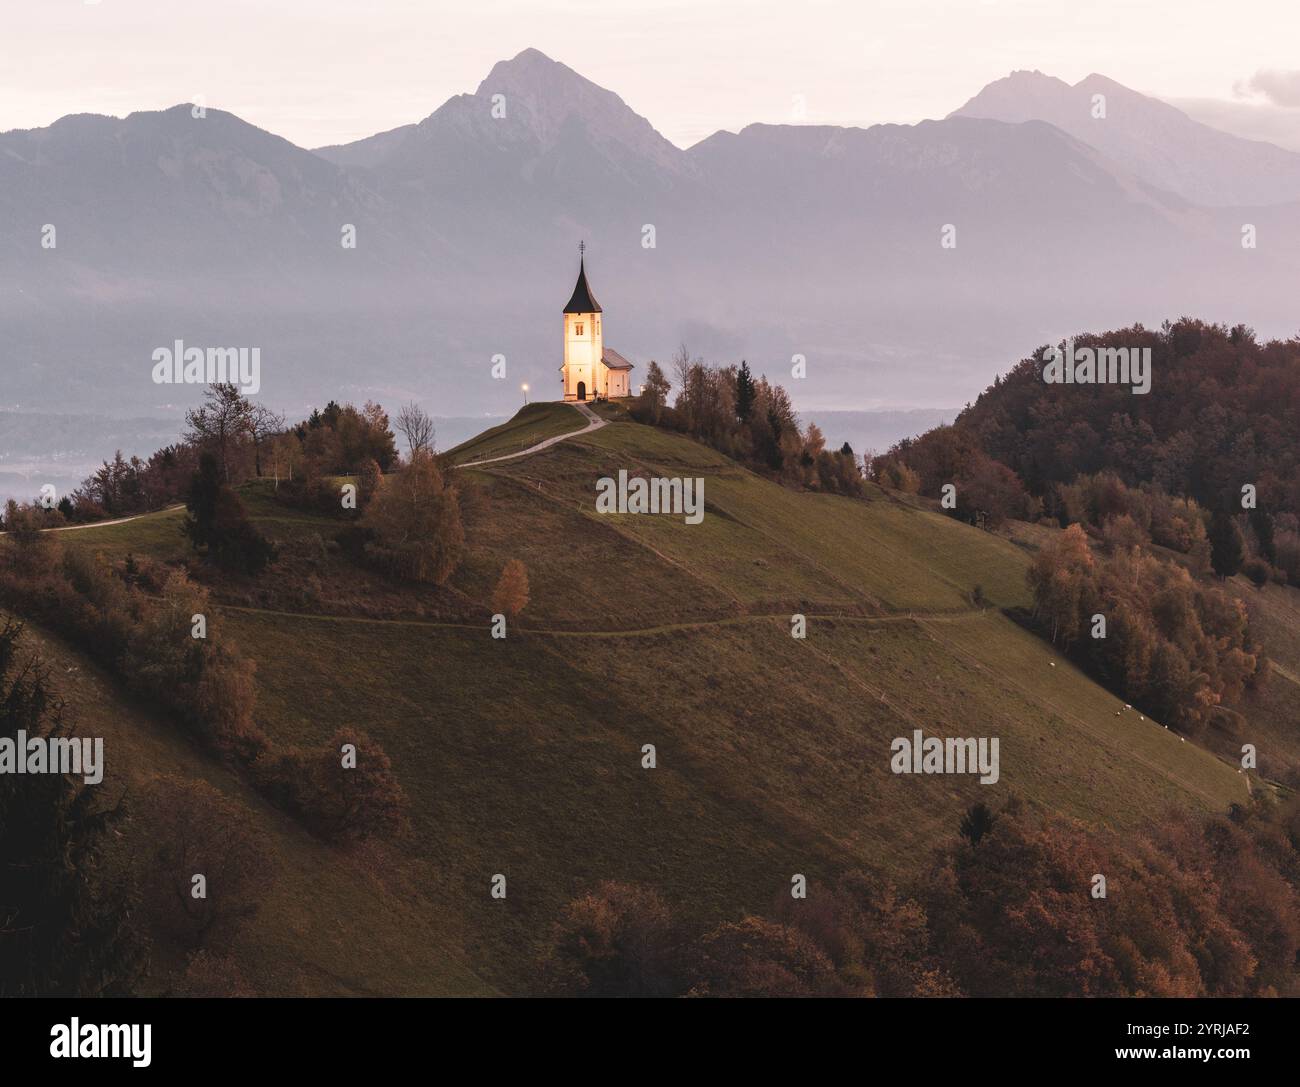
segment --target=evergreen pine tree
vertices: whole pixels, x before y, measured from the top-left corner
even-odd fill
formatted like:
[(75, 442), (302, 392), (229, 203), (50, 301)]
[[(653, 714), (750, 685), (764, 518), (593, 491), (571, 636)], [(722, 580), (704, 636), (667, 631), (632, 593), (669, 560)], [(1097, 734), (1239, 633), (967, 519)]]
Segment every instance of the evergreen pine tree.
[[(108, 808), (101, 801), (100, 786), (87, 785), (82, 779), (50, 773), (0, 774), (0, 996), (55, 996), (76, 997), (130, 995), (144, 970), (148, 943), (135, 921), (137, 894), (130, 873), (109, 870), (108, 834), (126, 815), (122, 801)], [(46, 669), (20, 649), (21, 626), (9, 622), (0, 628), (0, 739), (17, 743), (20, 730), (30, 740), (73, 737), (61, 705), (50, 690)]]
[(1221, 578), (1233, 577), (1241, 568), (1244, 557), (1244, 546), (1241, 532), (1232, 516), (1220, 509), (1212, 516), (1208, 532), (1211, 549), (1211, 564), (1214, 571)]

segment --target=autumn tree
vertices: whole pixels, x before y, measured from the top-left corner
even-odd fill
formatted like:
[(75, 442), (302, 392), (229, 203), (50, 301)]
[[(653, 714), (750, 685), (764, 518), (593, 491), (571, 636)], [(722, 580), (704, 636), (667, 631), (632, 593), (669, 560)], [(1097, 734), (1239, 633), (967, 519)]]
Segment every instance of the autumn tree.
[(304, 456), (302, 439), (291, 429), (276, 436), (271, 441), (269, 456), (277, 490), (282, 475), (292, 482), (302, 465)]
[[(1094, 557), (1080, 526), (1074, 525), (1043, 547), (1031, 562), (1027, 577), (1035, 599), (1035, 613), (1054, 642), (1071, 651), (1101, 683), (1172, 727), (1195, 734), (1210, 722), (1218, 706), (1237, 701), (1266, 667), (1252, 635), (1244, 605), (1218, 589), (1197, 581), (1182, 564), (1163, 561), (1141, 548), (1117, 548), (1111, 556)], [(1083, 636), (1096, 633), (1099, 617), (1105, 624), (1104, 636)]]
[(374, 542), (366, 547), (369, 554), (400, 576), (413, 580), (444, 584), (454, 571), (464, 551), (464, 538), (456, 486), (446, 484), (434, 458), (426, 452), (417, 452), (407, 466), (388, 479), (366, 511), (364, 525), (374, 533)]
[[(1175, 822), (1152, 837), (1115, 833), (1056, 818), (1039, 820), (1022, 809), (1004, 811), (976, 848), (963, 839), (949, 849), (922, 886), (932, 944), (968, 995), (1008, 997), (1257, 995), (1264, 991), (1252, 945), (1275, 955), (1294, 955), (1296, 932), (1295, 887), (1284, 891), (1274, 879), (1254, 879), (1249, 899), (1232, 906), (1238, 888), (1212, 845), (1219, 833), (1211, 824), (1195, 829)], [(1262, 857), (1244, 835), (1223, 841), (1225, 854), (1245, 854), (1241, 874), (1260, 864)], [(1106, 876), (1105, 898), (1095, 897), (1097, 873)], [(1271, 978), (1294, 972), (1275, 959)], [(1266, 901), (1271, 917), (1258, 913)]]
[(1239, 492), (1242, 481), (1255, 481), (1272, 514), (1300, 512), (1300, 433), (1288, 414), (1300, 388), (1300, 340), (1261, 342), (1245, 332), (1188, 318), (1153, 329), (1139, 325), (1075, 339), (1076, 348), (1150, 350), (1152, 372), (1158, 375), (1148, 394), (1133, 397), (1129, 384), (1066, 385), (1044, 382), (1042, 353), (1037, 351), (1011, 367), (959, 416), (954, 426), (968, 434), (985, 453), (1014, 470), (1031, 493), (1050, 503), (1056, 485), (1070, 483), (1083, 474), (1110, 473), (1130, 488), (1149, 487), (1210, 507)]
[(506, 562), (492, 595), (491, 602), (492, 611), (513, 618), (519, 614), (527, 604), (529, 599), (529, 585), (526, 567), (521, 560), (511, 559)]
[(377, 461), (372, 458), (366, 460), (362, 465), (358, 473), (358, 485), (359, 499), (362, 505), (368, 505), (379, 491), (382, 484), (382, 473)]
[(826, 442), (823, 432), (815, 423), (809, 422), (804, 434), (802, 455), (806, 464), (812, 464), (819, 455), (824, 451)]
[(1107, 548), (1113, 553), (1135, 550), (1149, 544), (1149, 538), (1138, 522), (1128, 512), (1106, 519), (1102, 527), (1102, 535)]
[(348, 403), (337, 413), (334, 428), (338, 436), (340, 461), (336, 470), (350, 473), (356, 471), (368, 459), (374, 459), (385, 472), (398, 460), (396, 446), (387, 415), (379, 404), (368, 401), (360, 410)]
[(998, 527), (1011, 518), (1024, 519), (1029, 511), (1028, 497), (1020, 481), (1010, 469), (980, 453), (975, 453), (954, 480), (957, 496), (955, 514), (973, 524), (992, 529)]
[(1085, 534), (1078, 524), (1069, 527), (1056, 538), (1041, 548), (1030, 564), (1027, 577), (1035, 602), (1035, 613), (1047, 623), (1052, 642), (1068, 646), (1078, 638), (1082, 630), (1084, 597), (1094, 560)]
[(323, 410), (314, 410), (310, 416), (294, 428), (301, 440), (306, 471), (312, 475), (355, 474), (368, 459), (376, 460), (382, 472), (390, 470), (398, 459), (395, 438), (390, 428), (388, 416), (380, 404), (368, 401), (360, 410), (351, 404), (340, 404), (331, 400)]
[(794, 900), (783, 888), (776, 896), (773, 920), (804, 933), (830, 961), (837, 975), (834, 990), (848, 996), (951, 996), (960, 994), (932, 949), (925, 911), (915, 898), (892, 883), (859, 871), (848, 871), (830, 887), (819, 887), (817, 893), (805, 900)]

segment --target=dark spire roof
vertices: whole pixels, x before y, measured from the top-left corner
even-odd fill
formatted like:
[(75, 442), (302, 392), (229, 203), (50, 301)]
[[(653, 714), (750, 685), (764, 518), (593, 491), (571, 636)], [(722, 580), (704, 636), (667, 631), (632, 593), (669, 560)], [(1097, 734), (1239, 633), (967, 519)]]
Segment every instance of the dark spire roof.
[(585, 273), (585, 264), (580, 256), (580, 272), (572, 295), (563, 312), (567, 314), (572, 313), (598, 313), (603, 311), (591, 292)]

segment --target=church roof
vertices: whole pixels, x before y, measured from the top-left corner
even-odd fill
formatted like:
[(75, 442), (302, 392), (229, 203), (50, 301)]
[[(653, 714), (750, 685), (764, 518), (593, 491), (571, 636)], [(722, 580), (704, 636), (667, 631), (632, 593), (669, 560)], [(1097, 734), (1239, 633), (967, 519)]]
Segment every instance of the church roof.
[(635, 366), (617, 352), (612, 349), (607, 347), (602, 347), (602, 361), (607, 368), (617, 370), (631, 370)]
[(603, 311), (591, 292), (585, 273), (585, 265), (580, 258), (580, 272), (572, 296), (564, 309), (563, 313), (598, 313)]

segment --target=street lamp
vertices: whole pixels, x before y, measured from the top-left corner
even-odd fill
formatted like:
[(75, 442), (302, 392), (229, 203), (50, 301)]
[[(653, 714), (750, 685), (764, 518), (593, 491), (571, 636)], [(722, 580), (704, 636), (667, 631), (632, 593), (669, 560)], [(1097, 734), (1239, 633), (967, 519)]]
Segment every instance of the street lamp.
[(527, 383), (520, 385), (524, 395), (524, 402), (526, 406), (528, 402), (527, 394), (529, 387)]

